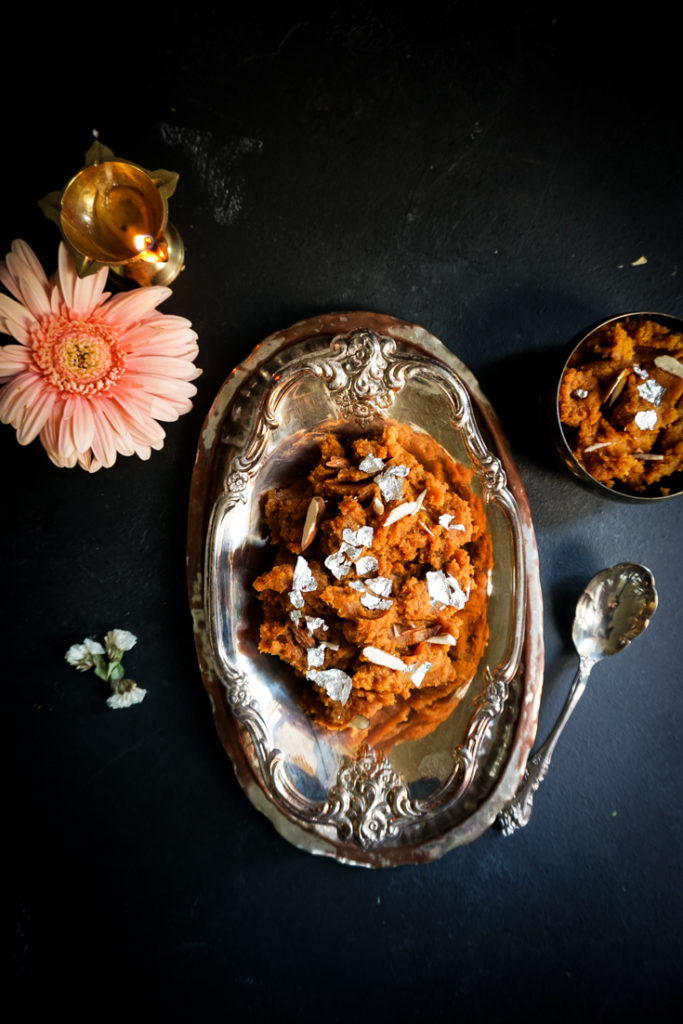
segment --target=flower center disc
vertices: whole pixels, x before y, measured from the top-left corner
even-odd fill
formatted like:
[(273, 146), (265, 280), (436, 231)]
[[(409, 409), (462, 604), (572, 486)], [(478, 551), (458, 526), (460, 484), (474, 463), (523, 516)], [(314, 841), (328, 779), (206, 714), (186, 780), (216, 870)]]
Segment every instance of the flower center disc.
[(124, 355), (119, 351), (117, 331), (109, 325), (90, 321), (73, 321), (61, 316), (53, 316), (41, 324), (34, 341), (34, 357), (39, 367), (48, 381), (62, 391), (85, 395), (99, 393), (108, 389), (119, 377), (124, 364)]

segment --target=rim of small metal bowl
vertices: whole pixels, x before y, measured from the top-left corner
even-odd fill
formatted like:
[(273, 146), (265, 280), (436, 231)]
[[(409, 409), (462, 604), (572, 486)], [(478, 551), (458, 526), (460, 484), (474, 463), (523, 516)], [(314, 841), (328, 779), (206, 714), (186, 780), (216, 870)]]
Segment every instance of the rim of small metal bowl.
[(581, 334), (578, 341), (572, 340), (571, 347), (562, 364), (552, 388), (553, 415), (556, 437), (556, 446), (558, 453), (566, 468), (586, 486), (595, 492), (618, 501), (636, 503), (647, 503), (660, 502), (683, 495), (683, 470), (673, 475), (672, 479), (680, 478), (680, 483), (668, 494), (639, 494), (621, 489), (616, 486), (610, 487), (598, 481), (579, 463), (569, 446), (559, 414), (559, 392), (562, 379), (570, 361), (579, 348), (594, 334), (608, 324), (632, 318), (649, 319), (667, 326), (673, 326), (683, 332), (683, 318), (672, 314), (638, 311), (619, 314), (597, 322)]

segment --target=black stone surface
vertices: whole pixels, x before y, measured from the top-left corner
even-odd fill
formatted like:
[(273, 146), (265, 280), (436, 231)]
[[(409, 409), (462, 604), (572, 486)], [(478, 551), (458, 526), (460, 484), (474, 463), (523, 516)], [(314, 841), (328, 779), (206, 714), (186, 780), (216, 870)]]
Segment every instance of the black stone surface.
[[(164, 7), (111, 6), (43, 14), (23, 13), (5, 38), (3, 253), (16, 236), (27, 239), (50, 271), (56, 264), (58, 235), (35, 202), (78, 170), (93, 131), (119, 156), (181, 173), (170, 213), (187, 245), (187, 266), (164, 310), (190, 317), (199, 333), (202, 374), (193, 412), (168, 427), (166, 447), (147, 463), (127, 457), (95, 476), (53, 468), (37, 443), (20, 449), (9, 426), (2, 426), (3, 681), (9, 722), (5, 784), (9, 889), (14, 897), (10, 987), (28, 1021), (62, 1010), (72, 1020), (426, 1020), (671, 1021), (681, 1019), (682, 829), (681, 500), (645, 507), (618, 504), (590, 494), (553, 465), (536, 405), (547, 369), (572, 337), (596, 320), (640, 308), (683, 315), (683, 268), (680, 46), (673, 15), (650, 3), (628, 17), (619, 7), (524, 3), (423, 5), (404, 13), (389, 4)], [(585, 582), (599, 569), (623, 560), (643, 561), (656, 575), (661, 604), (649, 630), (622, 655), (599, 666), (559, 748), (528, 828), (508, 839), (493, 831), (431, 865), (371, 872), (313, 858), (289, 846), (247, 802), (216, 736), (195, 658), (183, 572), (188, 488), (200, 426), (223, 379), (264, 335), (306, 316), (338, 309), (371, 309), (415, 321), (442, 339), (474, 372), (499, 412), (526, 484), (537, 531), (546, 614), (546, 677), (539, 732), (545, 735), (563, 702), (575, 664), (569, 637), (574, 604)], [(144, 704), (124, 712), (108, 711), (103, 684), (65, 665), (68, 645), (117, 626), (140, 636), (125, 667), (149, 692)]]

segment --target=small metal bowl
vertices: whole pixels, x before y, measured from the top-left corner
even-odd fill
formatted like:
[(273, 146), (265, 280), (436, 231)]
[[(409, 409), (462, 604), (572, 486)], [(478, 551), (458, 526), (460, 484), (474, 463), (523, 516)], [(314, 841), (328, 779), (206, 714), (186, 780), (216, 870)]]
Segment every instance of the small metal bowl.
[[(626, 320), (650, 320), (676, 331), (683, 331), (683, 319), (673, 315), (643, 312), (634, 312), (612, 317), (596, 324), (576, 342), (572, 342), (572, 347), (565, 359), (558, 374), (553, 378), (549, 392), (549, 416), (553, 429), (553, 437), (556, 453), (566, 468), (593, 492), (624, 502), (638, 503), (663, 501), (683, 494), (683, 469), (660, 481), (651, 485), (641, 492), (630, 491), (624, 484), (617, 482), (611, 487), (595, 479), (574, 454), (570, 445), (567, 432), (560, 418), (559, 404), (560, 386), (564, 375), (577, 354), (584, 348), (588, 348), (598, 332), (610, 324)], [(661, 487), (667, 487), (668, 494), (661, 493)]]

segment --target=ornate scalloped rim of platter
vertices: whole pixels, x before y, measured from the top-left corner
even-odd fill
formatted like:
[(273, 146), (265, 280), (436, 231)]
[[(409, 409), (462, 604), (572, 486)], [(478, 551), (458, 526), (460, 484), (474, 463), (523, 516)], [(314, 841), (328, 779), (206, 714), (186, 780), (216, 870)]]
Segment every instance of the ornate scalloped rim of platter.
[[(188, 578), (199, 660), (221, 739), (232, 759), (240, 783), (251, 800), (289, 841), (311, 852), (331, 855), (344, 862), (376, 866), (434, 859), (452, 847), (470, 841), (487, 828), (515, 790), (534, 739), (542, 677), (542, 609), (535, 540), (526, 497), (497, 420), (471, 373), (438, 340), (419, 327), (377, 314), (351, 313), (314, 318), (266, 339), (229, 377), (217, 396), (202, 431), (192, 486), (188, 543)], [(487, 671), (485, 688), (463, 744), (454, 753), (454, 768), (445, 784), (427, 800), (410, 800), (405, 782), (386, 758), (368, 749), (342, 767), (324, 802), (313, 803), (297, 792), (283, 768), (283, 762), (247, 682), (227, 657), (217, 627), (215, 582), (221, 532), (231, 509), (245, 500), (245, 492), (262, 463), (271, 430), (277, 426), (277, 408), (289, 389), (307, 373), (321, 376), (341, 415), (361, 425), (390, 409), (395, 395), (412, 376), (427, 377), (446, 394), (469, 454), (482, 479), (487, 501), (499, 503), (509, 518), (518, 556), (515, 562), (522, 577), (514, 582), (521, 599), (516, 601), (515, 616), (527, 615), (525, 623), (516, 622), (515, 642), (503, 663)], [(514, 674), (521, 678), (522, 694), (513, 740), (492, 793), (465, 821), (435, 837), (420, 839), (419, 824), (434, 807), (451, 804), (465, 792), (474, 774), (477, 750), (490, 723), (501, 715)], [(216, 470), (223, 424), (246, 381), (275, 356), (282, 356), (285, 369), (278, 375), (245, 446), (233, 452), (228, 466)], [(315, 359), (308, 355), (287, 362), (285, 352), (304, 341), (318, 342)], [(501, 458), (494, 456), (484, 443), (470, 410), (474, 404), (477, 420)], [(416, 841), (391, 844), (403, 830)], [(203, 546), (209, 551), (205, 577), (201, 577)], [(401, 342), (403, 357), (395, 355), (396, 341)]]

